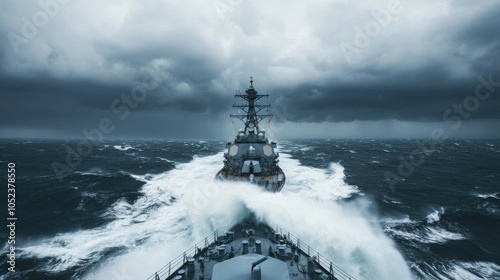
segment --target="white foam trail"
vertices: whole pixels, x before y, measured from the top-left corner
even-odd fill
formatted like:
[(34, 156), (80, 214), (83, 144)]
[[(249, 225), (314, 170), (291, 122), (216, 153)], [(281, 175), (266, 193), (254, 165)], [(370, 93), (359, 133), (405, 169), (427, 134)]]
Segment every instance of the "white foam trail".
[(384, 195), (383, 198), (383, 202), (389, 204), (395, 204), (402, 205), (402, 202), (398, 200), (393, 198), (386, 195)]
[[(282, 193), (268, 193), (246, 183), (218, 182), (212, 179), (221, 166), (222, 153), (212, 156), (195, 158), (190, 163), (180, 164), (173, 170), (147, 178), (140, 178), (146, 182), (141, 191), (143, 195), (133, 203), (120, 199), (108, 210), (107, 217), (113, 220), (104, 227), (62, 234), (43, 240), (23, 249), (23, 254), (38, 258), (50, 258), (54, 260), (45, 269), (51, 271), (62, 271), (77, 265), (87, 266), (92, 263), (97, 266), (83, 279), (145, 279), (183, 251), (216, 229), (221, 231), (229, 228), (252, 212), (259, 218), (271, 225), (280, 225), (320, 252), (329, 257), (347, 272), (360, 279), (411, 279), (409, 268), (391, 240), (381, 231), (371, 210), (371, 201), (361, 198), (349, 203), (338, 202), (339, 198), (347, 198), (360, 191), (355, 187), (344, 182), (344, 167), (334, 162), (326, 170), (303, 166), (296, 160), (285, 154), (281, 154), (281, 165), (287, 175), (287, 183)], [(121, 248), (127, 252), (111, 258), (102, 255), (112, 248)]]
[(494, 193), (486, 194), (477, 194), (477, 197), (486, 199), (487, 198), (492, 198), (499, 199), (498, 194), (498, 192)]
[(422, 224), (422, 227), (416, 226), (418, 227), (412, 226), (402, 229), (399, 226), (403, 224), (412, 225), (420, 224), (418, 221), (412, 221), (407, 215), (400, 219), (390, 218), (381, 219), (381, 222), (384, 226), (384, 231), (392, 236), (408, 240), (416, 241), (420, 243), (445, 243), (451, 240), (463, 240), (468, 238), (460, 233), (451, 232), (441, 227), (437, 226), (436, 222), (439, 222), (441, 216), (445, 211), (443, 207), (438, 210), (434, 210), (429, 214), (427, 216), (426, 225)]
[(381, 223), (387, 225), (393, 226), (401, 224), (412, 224), (417, 222), (411, 220), (409, 217), (409, 215), (403, 215), (402, 217), (398, 218), (387, 217), (380, 220)]
[(167, 162), (177, 164), (177, 162), (161, 157), (158, 157), (159, 159)]
[(270, 224), (277, 224), (284, 227), (295, 235), (300, 237), (315, 249), (327, 255), (338, 265), (358, 279), (410, 279), (410, 273), (404, 260), (390, 239), (382, 233), (378, 226), (371, 223), (371, 218), (368, 213), (370, 201), (361, 199), (353, 203), (334, 203), (312, 199), (305, 199), (302, 195), (295, 193), (283, 193), (285, 194), (267, 195), (258, 200), (247, 201), (247, 206), (260, 217)]
[[(465, 269), (464, 274), (467, 275), (473, 279), (500, 279), (500, 267), (498, 264), (487, 262), (462, 262), (458, 265)], [(474, 272), (474, 275), (471, 275), (471, 272)], [(478, 274), (481, 277), (477, 277)], [(466, 279), (464, 276), (462, 279)]]
[(446, 230), (440, 227), (426, 227), (420, 231), (416, 229), (411, 231), (405, 230), (401, 230), (388, 225), (384, 231), (393, 236), (396, 236), (403, 239), (416, 241), (422, 243), (439, 243), (443, 244), (451, 240), (463, 240), (468, 238), (460, 233), (454, 233)]
[(426, 231), (426, 242), (429, 243), (445, 243), (450, 240), (463, 240), (467, 238), (463, 235), (459, 233), (454, 233), (446, 230), (442, 228), (436, 227), (438, 228), (427, 228)]
[(413, 265), (412, 268), (424, 279), (454, 280), (460, 280), (458, 279), (469, 280), (496, 279), (500, 279), (500, 266), (494, 263), (486, 262), (458, 262), (454, 261), (448, 264), (438, 263), (429, 264), (425, 263), (419, 265)]
[(359, 193), (358, 187), (345, 183), (344, 167), (338, 163), (331, 163), (327, 170), (308, 167), (301, 165), (299, 161), (291, 158), (288, 154), (280, 154), (280, 155), (282, 161), (280, 165), (285, 172), (287, 177), (287, 183), (282, 191), (283, 193), (292, 192), (315, 199), (328, 200), (332, 200), (332, 201), (343, 198), (347, 198), (351, 196), (355, 193)]

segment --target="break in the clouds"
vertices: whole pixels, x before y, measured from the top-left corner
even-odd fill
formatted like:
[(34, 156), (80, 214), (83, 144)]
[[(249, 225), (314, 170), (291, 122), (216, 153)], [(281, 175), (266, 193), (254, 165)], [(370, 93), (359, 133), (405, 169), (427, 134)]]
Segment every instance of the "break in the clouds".
[(82, 131), (98, 128), (104, 118), (115, 128), (109, 137), (228, 138), (234, 131), (228, 116), (235, 91), (246, 89), (250, 76), (254, 77), (257, 90), (269, 93), (277, 125), (276, 134), (286, 137), (429, 137), (434, 128), (442, 128), (452, 137), (500, 137), (500, 32), (500, 2), (491, 0), (477, 1), (441, 0), (401, 1), (300, 1), (226, 0), (204, 1), (151, 1), (123, 0), (101, 1), (53, 0), (25, 1), (5, 0), (0, 3), (0, 93), (2, 98), (0, 114), (0, 137), (82, 137)]

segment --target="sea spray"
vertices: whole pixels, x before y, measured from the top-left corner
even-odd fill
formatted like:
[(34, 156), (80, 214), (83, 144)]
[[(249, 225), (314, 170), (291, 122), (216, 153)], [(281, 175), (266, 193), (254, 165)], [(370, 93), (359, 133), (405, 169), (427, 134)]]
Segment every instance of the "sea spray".
[[(370, 199), (360, 197), (348, 203), (339, 200), (359, 193), (358, 188), (344, 182), (343, 166), (334, 162), (326, 170), (301, 165), (298, 161), (283, 153), (281, 164), (289, 175), (287, 184), (282, 193), (269, 193), (247, 183), (217, 182), (212, 178), (220, 167), (220, 154), (211, 156), (194, 158), (191, 162), (180, 164), (173, 170), (142, 179), (145, 183), (140, 192), (142, 196), (133, 202), (119, 199), (105, 213), (111, 220), (107, 225), (97, 228), (69, 233), (46, 239), (24, 249), (24, 254), (41, 259), (52, 258), (51, 264), (46, 264), (46, 270), (56, 272), (84, 264), (95, 267), (83, 278), (88, 279), (119, 279), (126, 276), (131, 279), (146, 278), (195, 243), (216, 230), (225, 231), (252, 213), (260, 220), (273, 226), (278, 225), (290, 231), (295, 235), (329, 258), (346, 271), (360, 279), (410, 279), (409, 268), (391, 240), (381, 230), (375, 221), (377, 217), (370, 213)], [(193, 203), (193, 198), (200, 195), (206, 187), (212, 190), (205, 204), (199, 209)]]

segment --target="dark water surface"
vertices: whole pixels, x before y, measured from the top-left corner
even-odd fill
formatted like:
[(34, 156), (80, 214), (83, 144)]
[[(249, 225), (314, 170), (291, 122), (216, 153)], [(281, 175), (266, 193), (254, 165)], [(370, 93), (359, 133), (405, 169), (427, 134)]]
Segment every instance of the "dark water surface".
[[(399, 279), (385, 276), (383, 264), (390, 263), (391, 254), (397, 254), (404, 261), (395, 269), (404, 278), (406, 268), (414, 279), (500, 279), (500, 140), (449, 140), (422, 155), (409, 176), (401, 176), (397, 168), (419, 147), (414, 140), (290, 140), (278, 142), (282, 167), (289, 178), (283, 194), (276, 194), (276, 209), (290, 201), (309, 207), (292, 216), (328, 212), (330, 223), (351, 232), (358, 232), (360, 236), (348, 239), (339, 232), (326, 233), (320, 249), (359, 279)], [(178, 242), (180, 247), (221, 226), (217, 221), (219, 214), (193, 215), (183, 202), (206, 182), (210, 181), (221, 166), (224, 141), (106, 141), (95, 148), (70, 169), (65, 162), (70, 150), (77, 150), (78, 141), (20, 140), (0, 140), (0, 164), (4, 166), (2, 178), (6, 178), (7, 163), (16, 163), (16, 273), (7, 273), (7, 230), (2, 230), (2, 279), (132, 279), (153, 274), (159, 264), (168, 262), (168, 257), (182, 249), (173, 249)], [(283, 210), (279, 217), (264, 205), (257, 205), (249, 198), (241, 197), (235, 203), (248, 211), (260, 212), (265, 221), (282, 220), (287, 228), (294, 229), (315, 245), (314, 234), (307, 232), (308, 223), (298, 224), (288, 215), (295, 210)], [(368, 228), (351, 228), (360, 221), (335, 215), (363, 203), (371, 204), (360, 222)], [(382, 240), (377, 248), (382, 248), (378, 257), (365, 248), (363, 236), (369, 241)], [(64, 178), (60, 181), (53, 169), (54, 161), (67, 166)], [(153, 248), (167, 244), (173, 253), (156, 256)], [(134, 263), (143, 270), (134, 274), (117, 264)], [(401, 180), (389, 187), (386, 172), (400, 176)], [(2, 198), (2, 220), (7, 221), (7, 205)], [(157, 262), (148, 267), (148, 256), (153, 256)], [(230, 213), (234, 206), (221, 204)], [(308, 201), (320, 201), (317, 209)], [(8, 197), (4, 187), (3, 196)]]

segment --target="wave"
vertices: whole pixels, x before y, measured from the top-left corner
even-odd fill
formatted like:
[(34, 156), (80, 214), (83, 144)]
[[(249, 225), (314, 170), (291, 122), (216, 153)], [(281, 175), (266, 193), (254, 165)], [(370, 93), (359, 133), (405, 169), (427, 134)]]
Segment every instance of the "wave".
[(131, 149), (135, 149), (129, 145), (114, 145), (113, 148), (114, 148), (121, 151), (126, 151)]
[(445, 214), (444, 213), (444, 209), (442, 206), (439, 211), (434, 209), (431, 213), (427, 215), (427, 223), (431, 224), (436, 222), (440, 220), (441, 215)]
[(412, 270), (416, 272), (416, 274), (424, 279), (451, 280), (461, 279), (468, 280), (496, 279), (500, 279), (500, 266), (494, 263), (488, 262), (463, 262), (453, 261), (448, 263), (439, 262), (431, 263), (431, 264), (424, 262), (412, 265)]
[(430, 228), (426, 228), (426, 237), (427, 243), (446, 243), (447, 241), (454, 240), (463, 240), (467, 239), (465, 236), (459, 233), (455, 233), (451, 232), (439, 227), (434, 228), (432, 227), (428, 227)]
[(498, 192), (494, 193), (482, 194), (479, 194), (475, 195), (479, 198), (487, 199), (489, 198), (500, 199), (498, 196)]
[(102, 175), (106, 174), (106, 172), (100, 168), (96, 167), (94, 167), (86, 171), (75, 171), (75, 173), (82, 175), (102, 176)]
[(398, 218), (392, 217), (387, 217), (380, 219), (380, 221), (382, 224), (389, 225), (394, 226), (392, 225), (408, 224), (415, 223), (415, 221), (412, 221), (407, 214), (403, 216)]
[(86, 206), (86, 202), (88, 202), (90, 200), (94, 200), (101, 201), (105, 198), (104, 195), (105, 194), (101, 194), (94, 192), (86, 191), (82, 191), (84, 192), (81, 192), (81, 197), (78, 205), (75, 210), (84, 211), (88, 210), (87, 209)]
[(134, 175), (128, 172), (122, 170), (111, 172), (106, 171), (102, 169), (95, 167), (85, 171), (74, 171), (74, 174), (78, 174), (82, 176), (94, 177), (105, 178), (111, 178), (129, 176), (133, 178), (134, 178)]
[(152, 180), (158, 175), (155, 174), (147, 173), (143, 175), (139, 175), (128, 173), (131, 177), (140, 182), (142, 182), (146, 183)]
[(334, 201), (340, 199), (344, 199), (360, 193), (360, 191), (357, 186), (347, 184), (345, 181), (344, 167), (338, 163), (330, 163), (328, 169), (320, 169), (301, 165), (299, 161), (291, 158), (289, 154), (280, 153), (282, 169), (287, 173), (287, 182), (282, 192), (294, 192), (310, 198), (322, 200)]
[(383, 202), (389, 204), (396, 204), (400, 205), (403, 203), (401, 202), (400, 201), (395, 199), (391, 199), (387, 197), (384, 197)]
[(394, 238), (407, 240), (425, 244), (443, 244), (455, 240), (464, 240), (468, 237), (460, 233), (452, 232), (440, 226), (436, 225), (444, 213), (444, 209), (442, 208), (439, 210), (435, 210), (426, 216), (426, 220), (411, 220), (408, 215), (398, 218), (389, 217), (380, 220), (385, 232)]
[(178, 162), (171, 160), (161, 157), (156, 157), (159, 159), (163, 161), (165, 161), (171, 163), (177, 164)]
[(440, 227), (425, 227), (419, 230), (414, 227), (410, 227), (409, 229), (400, 229), (400, 227), (387, 227), (384, 231), (393, 237), (407, 240), (412, 241), (416, 241), (420, 243), (426, 244), (430, 244), (434, 243), (439, 244), (443, 244), (449, 241), (456, 240), (464, 240), (468, 238), (460, 233), (454, 233)]
[[(299, 236), (319, 251), (323, 252), (340, 266), (358, 278), (395, 279), (411, 279), (409, 268), (394, 244), (377, 225), (371, 222), (374, 218), (371, 200), (360, 197), (350, 202), (342, 202), (341, 198), (348, 198), (360, 193), (357, 187), (345, 183), (344, 167), (338, 163), (331, 163), (326, 170), (304, 166), (284, 152), (281, 157), (281, 165), (287, 174), (287, 183), (282, 193), (268, 193), (247, 183), (221, 182), (213, 180), (214, 174), (219, 170), (223, 153), (206, 157), (195, 157), (191, 162), (178, 164), (175, 169), (143, 179), (145, 185), (140, 189), (141, 196), (132, 202), (119, 198), (104, 214), (111, 221), (103, 226), (91, 229), (65, 233), (36, 241), (21, 250), (20, 257), (36, 259), (43, 266), (43, 270), (53, 272), (63, 272), (71, 268), (84, 267), (88, 270), (83, 279), (112, 279), (121, 274), (134, 279), (144, 279), (184, 250), (216, 229), (221, 231), (226, 230), (252, 213), (259, 219), (271, 225), (279, 225)], [(137, 260), (141, 260), (141, 269), (136, 269)]]

